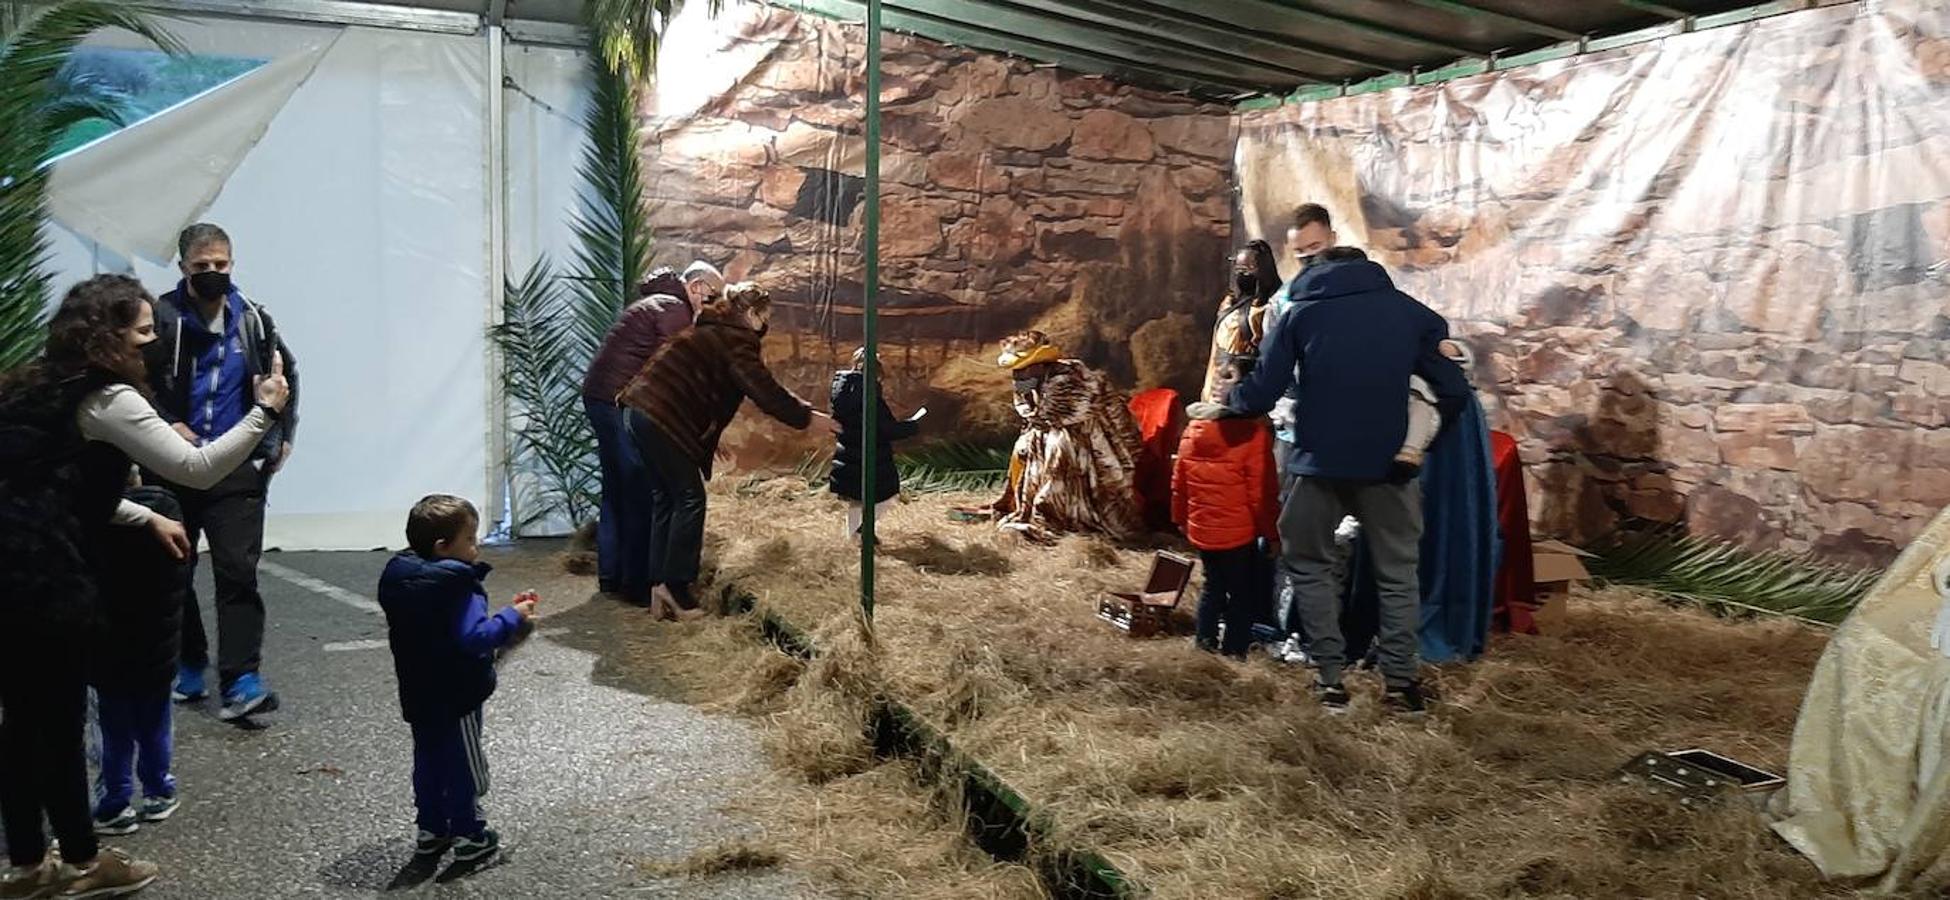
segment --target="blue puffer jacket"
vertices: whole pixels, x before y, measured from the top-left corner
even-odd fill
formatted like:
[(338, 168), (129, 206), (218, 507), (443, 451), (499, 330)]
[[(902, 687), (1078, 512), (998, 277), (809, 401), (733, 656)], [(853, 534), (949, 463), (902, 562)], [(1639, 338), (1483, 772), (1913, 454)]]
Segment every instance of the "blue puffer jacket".
[(486, 564), (447, 559), (426, 560), (407, 550), (391, 558), (379, 583), (378, 600), (387, 617), (389, 642), (394, 659), (403, 718), (409, 722), (434, 722), (456, 719), (480, 707), (496, 689), (494, 651), (514, 641), (523, 622), (511, 607), (491, 615), (482, 581), (492, 569)]

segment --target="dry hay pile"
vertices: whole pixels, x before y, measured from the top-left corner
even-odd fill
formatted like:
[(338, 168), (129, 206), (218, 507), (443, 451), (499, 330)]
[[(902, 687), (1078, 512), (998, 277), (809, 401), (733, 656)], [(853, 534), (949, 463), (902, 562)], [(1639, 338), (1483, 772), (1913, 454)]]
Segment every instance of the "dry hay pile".
[[(736, 585), (799, 624), (812, 625), (827, 656), (806, 667), (777, 655), (730, 659), (734, 625), (713, 625), (724, 645), (693, 648), (703, 662), (747, 675), (721, 697), (728, 706), (772, 717), (772, 757), (801, 774), (813, 801), (896, 809), (911, 780), (874, 765), (859, 731), (870, 698), (885, 690), (947, 728), (955, 741), (1053, 814), (1061, 843), (1097, 848), (1161, 898), (1727, 897), (1758, 898), (1840, 895), (1741, 806), (1694, 813), (1613, 782), (1612, 772), (1637, 751), (1701, 746), (1779, 770), (1800, 696), (1825, 637), (1788, 622), (1728, 622), (1615, 590), (1574, 598), (1569, 622), (1545, 637), (1499, 637), (1485, 661), (1433, 673), (1439, 709), (1420, 724), (1378, 714), (1379, 684), (1351, 676), (1357, 709), (1341, 719), (1323, 716), (1307, 695), (1308, 674), (1259, 659), (1241, 665), (1193, 650), (1185, 639), (1131, 642), (1094, 618), (1094, 597), (1104, 589), (1137, 587), (1150, 554), (1074, 537), (1053, 548), (1023, 544), (987, 528), (946, 523), (943, 507), (977, 498), (935, 497), (901, 507), (884, 524), (874, 648), (855, 625), (857, 552), (842, 536), (839, 504), (798, 484), (772, 482), (720, 488), (712, 499), (710, 563), (721, 586)], [(982, 877), (960, 857), (970, 896), (1017, 896), (1020, 868)], [(915, 896), (893, 875), (860, 889), (872, 896)]]

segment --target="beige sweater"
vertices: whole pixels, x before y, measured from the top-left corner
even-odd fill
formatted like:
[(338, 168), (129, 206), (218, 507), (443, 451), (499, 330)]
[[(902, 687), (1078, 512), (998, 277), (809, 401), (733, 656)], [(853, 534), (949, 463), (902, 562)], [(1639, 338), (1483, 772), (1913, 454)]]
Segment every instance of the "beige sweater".
[[(198, 447), (185, 440), (157, 414), (150, 402), (129, 385), (110, 385), (85, 398), (77, 413), (77, 423), (85, 439), (110, 443), (128, 455), (133, 462), (177, 484), (196, 489), (210, 489), (244, 462), (273, 423), (262, 409), (253, 409), (237, 426), (206, 446)], [(112, 517), (113, 524), (135, 526), (148, 524), (154, 513), (145, 507), (123, 499)]]

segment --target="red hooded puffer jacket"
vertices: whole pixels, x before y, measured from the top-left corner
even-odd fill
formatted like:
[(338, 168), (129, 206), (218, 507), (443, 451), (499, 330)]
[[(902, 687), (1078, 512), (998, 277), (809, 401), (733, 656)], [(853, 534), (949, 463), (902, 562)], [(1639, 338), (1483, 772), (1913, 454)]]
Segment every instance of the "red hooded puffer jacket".
[(1200, 550), (1219, 551), (1240, 548), (1261, 537), (1277, 539), (1278, 480), (1270, 425), (1262, 416), (1191, 422), (1183, 435), (1173, 468), (1172, 517), (1192, 544)]

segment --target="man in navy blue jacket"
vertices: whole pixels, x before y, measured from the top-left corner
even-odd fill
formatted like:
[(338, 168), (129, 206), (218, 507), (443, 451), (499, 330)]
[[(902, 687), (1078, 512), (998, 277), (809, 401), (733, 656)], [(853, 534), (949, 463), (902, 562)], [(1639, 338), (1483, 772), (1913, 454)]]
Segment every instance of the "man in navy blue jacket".
[(448, 495), (431, 495), (418, 502), (409, 515), (407, 533), (410, 549), (392, 557), (382, 574), (377, 598), (386, 616), (402, 711), (412, 733), (414, 760), (412, 779), (418, 823), (417, 854), (436, 857), (452, 847), (459, 862), (477, 862), (499, 851), (499, 836), (487, 827), (477, 801), (488, 791), (488, 768), (482, 745), (482, 706), (496, 689), (495, 652), (523, 638), (530, 630), (536, 602), (533, 595), (520, 595), (512, 605), (491, 615), (483, 580), (491, 568), (478, 560), (478, 513), (469, 501)]
[[(280, 356), (293, 393), (281, 422), (270, 429), (248, 463), (207, 491), (151, 480), (169, 487), (182, 503), (191, 544), (207, 536), (214, 578), (221, 719), (234, 720), (276, 708), (276, 698), (258, 676), (266, 614), (257, 579), (269, 481), (290, 456), (298, 419), (296, 362), (268, 313), (237, 289), (231, 279), (231, 239), (219, 226), (201, 223), (186, 228), (178, 238), (182, 281), (155, 304), (156, 339), (144, 349), (156, 412), (187, 440), (199, 446), (221, 436), (248, 413), (254, 404), (253, 380), (271, 372), (273, 356)], [(212, 659), (193, 584), (185, 594), (180, 668), (171, 697), (180, 702), (200, 700), (207, 694), (204, 674)]]
[(1420, 593), (1417, 568), (1423, 519), (1419, 486), (1393, 463), (1406, 435), (1410, 375), (1420, 375), (1434, 388), (1445, 424), (1458, 413), (1470, 390), (1461, 370), (1439, 352), (1438, 343), (1448, 337), (1448, 323), (1438, 314), (1395, 288), (1385, 271), (1355, 248), (1326, 250), (1292, 288), (1293, 304), (1278, 317), (1262, 343), (1260, 365), (1228, 394), (1225, 404), (1193, 404), (1194, 418), (1266, 414), (1289, 388), (1297, 388), (1293, 447), (1283, 464), (1294, 479), (1284, 498), (1279, 526), (1285, 565), (1318, 669), (1316, 696), (1330, 712), (1344, 711), (1350, 700), (1342, 682), (1346, 646), (1339, 626), (1340, 590), (1336, 580), (1334, 530), (1346, 514), (1358, 518), (1373, 554), (1380, 599), (1379, 657), (1391, 709), (1416, 714), (1424, 709), (1417, 661)]

